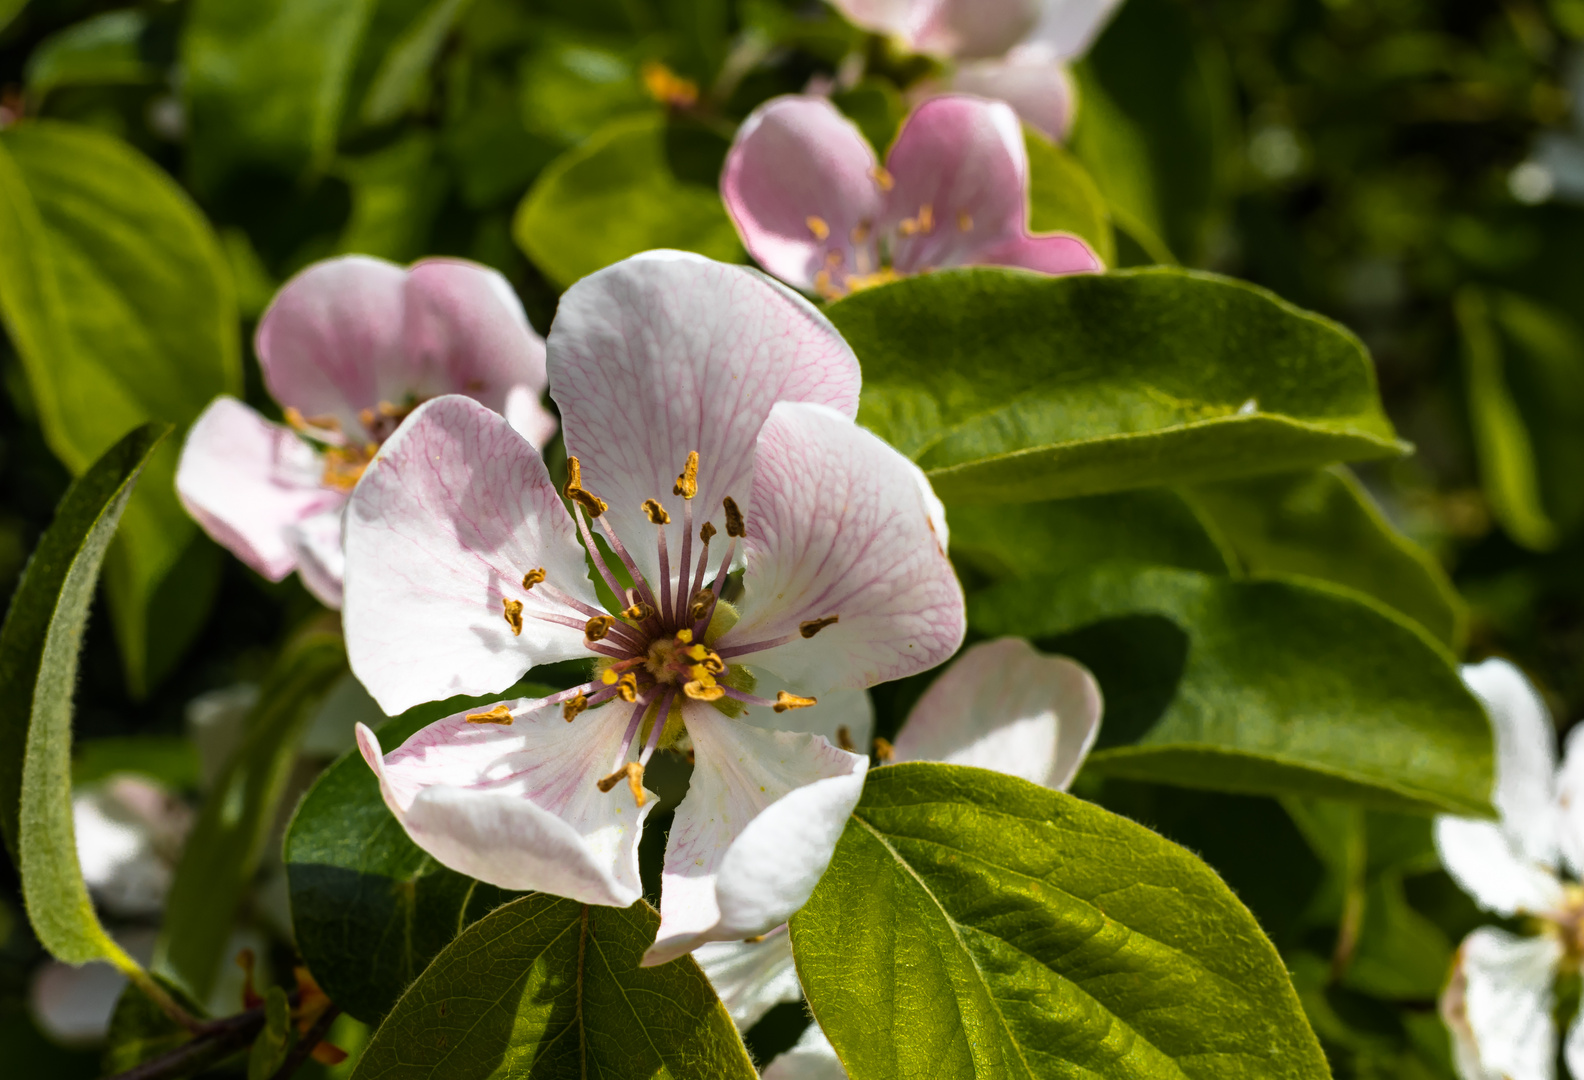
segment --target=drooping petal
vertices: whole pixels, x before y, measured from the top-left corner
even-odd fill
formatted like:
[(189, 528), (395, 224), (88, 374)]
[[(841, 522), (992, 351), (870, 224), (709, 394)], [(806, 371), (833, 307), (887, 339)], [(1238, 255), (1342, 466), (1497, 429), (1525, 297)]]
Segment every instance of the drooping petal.
[(294, 523), (343, 503), (345, 495), (321, 483), (323, 465), (317, 452), (287, 428), (270, 422), (241, 401), (221, 396), (209, 405), (189, 430), (177, 470), (176, 489), (185, 508), (212, 538), (270, 581), (280, 581), (295, 568), (295, 558), (286, 533)]
[(688, 703), (684, 717), (696, 757), (688, 794), (678, 807), (668, 842), (662, 878), (661, 924), (656, 941), (643, 958), (645, 967), (667, 962), (708, 941), (727, 941), (765, 933), (784, 921), (806, 901), (829, 862), (836, 843), (861, 792), (868, 757), (839, 750), (817, 735), (767, 731), (727, 718), (709, 706)]
[(825, 98), (812, 95), (789, 95), (774, 98), (755, 109), (738, 129), (722, 173), (721, 194), (747, 250), (766, 270), (801, 290), (826, 293), (844, 288), (848, 273), (871, 273), (878, 269), (875, 226), (881, 215), (882, 194), (876, 180), (876, 155), (858, 129)]
[(1033, 31), (1041, 16), (1042, 0), (935, 0), (927, 6), (927, 11), (911, 30), (910, 43), (915, 51), (962, 59), (995, 57), (1004, 54)]
[(895, 761), (939, 761), (996, 770), (1062, 791), (1069, 785), (1098, 734), (1102, 705), (1099, 684), (1082, 665), (1063, 657), (1042, 654), (1021, 638), (1003, 638), (971, 646), (931, 685), (912, 710), (895, 740)]
[[(399, 403), (410, 395), (420, 399), (453, 393), (469, 396), (495, 411), (505, 413), (510, 392), (520, 386), (532, 394), (535, 403), (547, 384), (544, 340), (533, 330), (513, 289), (500, 273), (480, 264), (453, 258), (430, 258), (415, 263), (407, 273), (402, 348), (405, 370), (381, 374), (381, 399)], [(542, 447), (549, 439), (529, 440)]]
[[(587, 617), (548, 598), (543, 588), (524, 589), (524, 574), (542, 567), (549, 585), (592, 607), (595, 603), (583, 551), (539, 455), (497, 414), (466, 398), (448, 395), (423, 404), (386, 443), (359, 483), (348, 507), (345, 532), (346, 572), (344, 623), (351, 668), (388, 714), (456, 694), (484, 694), (503, 690), (534, 665), (586, 656), (581, 629), (544, 621), (539, 614)], [(520, 633), (507, 618), (507, 604), (522, 604)]]
[[(874, 708), (868, 690), (831, 690), (820, 693), (816, 705), (780, 713), (761, 706), (744, 706), (739, 718), (762, 729), (803, 732), (820, 735), (839, 748), (866, 752), (873, 738)], [(753, 695), (774, 701), (781, 690), (796, 694), (800, 691), (771, 671), (749, 667), (756, 680)]]
[(551, 440), (559, 429), (559, 419), (540, 401), (540, 392), (523, 385), (513, 387), (508, 393), (503, 413), (514, 430), (537, 449), (542, 450)]
[(376, 735), (361, 723), (356, 729), (360, 752), (379, 777), (383, 798), (414, 842), (443, 865), (506, 889), (542, 891), (592, 904), (627, 907), (641, 896), (637, 850), (643, 822), (656, 804), (652, 795), (640, 809), (625, 784), (607, 793), (596, 787), (621, 749), (627, 718), (619, 707), (594, 708), (567, 724), (558, 708), (550, 705), (517, 718), (512, 724), (469, 723), (462, 712), (428, 726), (383, 757)]
[(899, 274), (912, 274), (943, 267), (982, 264), (1018, 265), (1056, 274), (1100, 269), (1099, 260), (1081, 239), (1065, 235), (1033, 239), (1026, 234), (1028, 160), (1018, 119), (1008, 104), (964, 95), (947, 95), (927, 100), (907, 118), (888, 156), (887, 166), (895, 182), (881, 226), (892, 239), (892, 264)]
[(1537, 915), (1559, 910), (1565, 899), (1563, 886), (1550, 868), (1529, 859), (1515, 843), (1512, 836), (1497, 823), (1441, 815), (1435, 819), (1435, 843), (1443, 866), (1458, 884), (1484, 908), (1507, 917), (1522, 912)]
[[(759, 427), (777, 401), (811, 401), (855, 417), (861, 381), (857, 358), (827, 319), (801, 296), (756, 271), (681, 252), (654, 251), (631, 258), (582, 279), (562, 295), (548, 342), (551, 392), (561, 412), (568, 453), (581, 459), (584, 486), (609, 502), (609, 520), (648, 576), (656, 573), (654, 530), (640, 507), (645, 499), (656, 498), (679, 524), (683, 501), (672, 488), (691, 451), (700, 453), (695, 529), (708, 518), (724, 533), (723, 497), (730, 496), (748, 510)], [(717, 563), (725, 544), (723, 535), (711, 550)]]
[(276, 295), (260, 320), (255, 337), (255, 347), (270, 394), (283, 405), (295, 408), (308, 418), (332, 417), (350, 438), (366, 434), (358, 413), (365, 408), (376, 408), (382, 399), (383, 373), (402, 370), (406, 270), (392, 263), (368, 256), (350, 255), (315, 263), (291, 278)]
[(338, 610), (342, 607), (345, 558), (342, 544), (346, 502), (340, 503), (294, 524), (287, 532), (287, 542), (293, 554), (301, 580), (310, 593), (328, 608)]
[[(1584, 726), (1574, 727), (1567, 737), (1566, 751), (1557, 776), (1557, 840), (1563, 859), (1576, 878), (1584, 877)], [(1584, 1073), (1580, 1073), (1579, 1080), (1584, 1080)]]
[(1073, 60), (1085, 55), (1108, 23), (1123, 0), (1042, 0), (1040, 19), (1026, 39), (1026, 47), (1044, 47), (1063, 60)]
[(746, 1031), (777, 1003), (801, 1001), (802, 993), (791, 954), (790, 938), (783, 925), (757, 940), (711, 942), (699, 947), (693, 954), (741, 1031)]
[(847, 1080), (848, 1075), (828, 1040), (816, 1022), (809, 1025), (792, 1048), (773, 1059), (763, 1073), (763, 1080)]
[(1008, 103), (1024, 123), (1056, 142), (1065, 141), (1075, 115), (1077, 100), (1076, 88), (1065, 64), (1048, 49), (1035, 44), (1012, 49), (1005, 57), (967, 62), (958, 66), (945, 84), (936, 83), (915, 100), (925, 100), (943, 93), (966, 94)]
[[(741, 657), (744, 663), (774, 672), (804, 694), (865, 687), (928, 669), (956, 651), (965, 633), (964, 599), (958, 580), (939, 543), (912, 464), (876, 436), (817, 404), (781, 403), (774, 408), (760, 435), (752, 511), (747, 518), (747, 551), (741, 621), (719, 641), (722, 649), (792, 636), (788, 643)], [(804, 639), (800, 626), (835, 616), (837, 620)]]
[(1465, 665), (1462, 670), (1463, 679), (1485, 706), (1492, 725), (1496, 756), (1492, 802), (1499, 814), (1503, 830), (1510, 836), (1517, 850), (1532, 862), (1554, 865), (1558, 854), (1556, 796), (1556, 734), (1544, 702), (1518, 669), (1503, 659), (1493, 659), (1477, 665)]
[(1452, 1034), (1458, 1068), (1465, 1080), (1552, 1080), (1557, 1049), (1555, 1024), (1552, 1017), (1553, 981), (1564, 950), (1560, 942), (1550, 935), (1522, 938), (1492, 927), (1481, 927), (1470, 934), (1459, 948), (1451, 979), (1440, 1000), (1441, 1013)]

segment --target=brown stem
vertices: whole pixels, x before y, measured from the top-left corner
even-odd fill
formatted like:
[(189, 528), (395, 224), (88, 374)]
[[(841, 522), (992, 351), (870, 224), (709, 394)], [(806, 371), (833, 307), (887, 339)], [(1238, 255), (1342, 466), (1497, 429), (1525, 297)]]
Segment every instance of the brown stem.
[(288, 1080), (302, 1064), (304, 1064), (313, 1051), (326, 1036), (331, 1026), (341, 1011), (339, 1006), (329, 1005), (315, 1022), (291, 1050), (280, 1067), (272, 1076), (271, 1080)]
[(173, 1080), (178, 1077), (189, 1076), (238, 1052), (254, 1040), (265, 1024), (265, 1010), (260, 1006), (226, 1018), (203, 1023), (194, 1038), (169, 1052), (115, 1076), (110, 1080)]

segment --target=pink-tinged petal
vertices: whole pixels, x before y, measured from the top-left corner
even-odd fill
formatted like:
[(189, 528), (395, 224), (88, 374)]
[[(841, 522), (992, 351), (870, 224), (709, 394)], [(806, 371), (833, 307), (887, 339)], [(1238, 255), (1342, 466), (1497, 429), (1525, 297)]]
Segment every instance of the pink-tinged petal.
[(298, 410), (307, 418), (332, 417), (350, 437), (365, 432), (358, 412), (379, 406), (384, 391), (383, 374), (405, 368), (402, 343), (407, 272), (401, 267), (377, 258), (353, 255), (317, 262), (287, 281), (261, 318), (255, 337), (255, 347), (267, 386), (278, 403)]
[(1043, 0), (1040, 19), (1026, 39), (1026, 48), (1044, 48), (1062, 60), (1077, 59), (1086, 53), (1108, 24), (1123, 0)]
[(346, 502), (341, 502), (327, 510), (298, 522), (287, 530), (287, 541), (296, 562), (299, 575), (304, 585), (314, 597), (331, 610), (338, 610), (342, 607), (345, 558), (342, 544)]
[(792, 1048), (773, 1059), (763, 1072), (763, 1080), (847, 1080), (848, 1075), (828, 1040), (816, 1021), (806, 1029)]
[(1099, 258), (1084, 240), (1072, 235), (1059, 233), (1016, 237), (985, 249), (978, 261), (985, 265), (1016, 267), (1053, 275), (1100, 272), (1104, 268)]
[(1008, 103), (1024, 123), (1057, 142), (1065, 140), (1072, 124), (1077, 101), (1075, 85), (1064, 63), (1047, 49), (1037, 46), (1021, 46), (1001, 58), (968, 62), (957, 67), (944, 85), (938, 83), (925, 87), (925, 93), (916, 100), (924, 100), (945, 93), (967, 94)]
[(1099, 685), (1085, 667), (1064, 657), (1041, 654), (1022, 638), (1003, 638), (970, 646), (928, 689), (913, 708), (895, 741), (895, 761), (939, 761), (996, 770), (1059, 790), (1066, 790), (1098, 734), (1102, 705)]
[(1440, 1012), (1452, 1035), (1458, 1072), (1467, 1080), (1553, 1080), (1557, 1048), (1555, 1024), (1552, 1016), (1553, 982), (1564, 953), (1563, 945), (1553, 936), (1519, 937), (1490, 926), (1474, 930), (1459, 947), (1451, 978), (1440, 999)]
[[(587, 618), (547, 597), (545, 588), (523, 589), (524, 574), (542, 567), (549, 585), (585, 604), (596, 604), (584, 556), (572, 524), (539, 456), (500, 415), (467, 398), (446, 395), (422, 405), (385, 444), (360, 481), (349, 504), (345, 529), (346, 583), (343, 621), (351, 667), (381, 707), (393, 715), (416, 704), (459, 694), (477, 695), (501, 691), (533, 665), (588, 656), (581, 629), (546, 621), (541, 614)], [(520, 633), (514, 633), (504, 614), (506, 601), (523, 604)]]
[[(766, 730), (804, 732), (819, 735), (835, 746), (867, 753), (873, 737), (874, 709), (868, 690), (844, 690), (821, 691), (816, 705), (780, 713), (763, 706), (745, 706), (739, 715), (740, 720)], [(800, 690), (768, 670), (753, 668), (749, 667), (756, 680), (752, 692), (757, 697), (775, 701), (780, 690), (796, 694)]]
[[(826, 318), (795, 292), (755, 271), (680, 252), (658, 251), (638, 255), (580, 280), (562, 296), (549, 339), (550, 391), (560, 410), (568, 453), (581, 459), (584, 486), (609, 502), (609, 520), (648, 576), (656, 574), (655, 531), (640, 507), (645, 499), (657, 498), (677, 524), (683, 520), (682, 502), (672, 488), (691, 450), (700, 453), (695, 530), (708, 518), (724, 534), (723, 498), (730, 495), (747, 511), (751, 495), (756, 439), (767, 415), (778, 401), (807, 401), (829, 406), (851, 418), (856, 412), (862, 376), (855, 355)], [(711, 549), (717, 563), (725, 546), (723, 534)], [(681, 531), (673, 528), (670, 541), (675, 551)]]
[[(814, 697), (828, 689), (858, 689), (934, 667), (957, 650), (966, 631), (964, 600), (959, 582), (940, 544), (914, 465), (877, 437), (822, 406), (784, 402), (773, 409), (760, 435), (752, 511), (747, 516), (747, 549), (741, 621), (718, 642), (726, 657), (732, 648), (791, 636), (784, 645), (740, 655), (741, 661), (772, 672)], [(803, 638), (801, 625), (834, 616), (838, 620)]]
[(1024, 234), (1027, 211), (1027, 161), (1021, 128), (1010, 106), (964, 95), (947, 95), (927, 100), (909, 115), (889, 153), (886, 165), (894, 181), (881, 227), (891, 239), (891, 259), (896, 272), (903, 274), (982, 262), (984, 252)]
[(836, 843), (860, 795), (868, 764), (867, 757), (838, 750), (816, 735), (767, 731), (728, 718), (710, 707), (689, 703), (684, 716), (696, 758), (687, 796), (678, 807), (668, 842), (662, 878), (661, 924), (656, 941), (641, 962), (646, 966), (666, 963), (706, 942), (739, 939), (767, 932), (784, 921), (806, 901), (829, 862)]
[(776, 97), (757, 108), (739, 127), (722, 173), (721, 195), (747, 250), (766, 270), (802, 290), (827, 293), (843, 288), (848, 273), (873, 273), (878, 267), (875, 224), (881, 216), (882, 194), (876, 180), (877, 158), (859, 130), (826, 99), (811, 94)]
[(936, 0), (926, 6), (926, 13), (911, 30), (911, 44), (916, 51), (962, 59), (994, 57), (1004, 54), (1032, 32), (1040, 20), (1041, 10), (1051, 0)]
[(525, 385), (517, 385), (508, 392), (503, 413), (511, 427), (537, 449), (542, 450), (553, 438), (559, 428), (559, 419), (541, 403), (540, 392)]
[(254, 410), (232, 397), (219, 397), (200, 416), (189, 431), (178, 466), (175, 486), (185, 508), (211, 537), (268, 580), (280, 581), (295, 568), (295, 557), (287, 535), (292, 524), (343, 503), (346, 495), (321, 484), (323, 465), (318, 453), (286, 427), (268, 422)]
[(1560, 910), (1565, 901), (1565, 888), (1550, 868), (1527, 857), (1508, 832), (1494, 822), (1441, 816), (1435, 819), (1434, 834), (1436, 847), (1443, 866), (1460, 887), (1486, 909), (1505, 916), (1523, 913), (1538, 915)]
[(788, 934), (783, 926), (756, 940), (713, 942), (700, 946), (693, 954), (741, 1031), (746, 1031), (777, 1003), (801, 1001), (802, 993), (795, 969)]
[[(407, 273), (402, 344), (406, 370), (381, 373), (381, 399), (398, 402), (410, 396), (422, 399), (452, 393), (467, 395), (496, 411), (505, 413), (512, 388), (524, 387), (537, 398), (547, 384), (544, 340), (533, 330), (512, 287), (499, 272), (474, 262), (449, 258), (419, 260)], [(549, 439), (535, 440), (525, 433), (538, 447)]]
[(1533, 687), (1516, 667), (1500, 658), (1462, 667), (1462, 678), (1485, 707), (1492, 726), (1495, 748), (1495, 779), (1491, 800), (1499, 815), (1503, 831), (1511, 838), (1517, 851), (1534, 863), (1554, 865), (1558, 854), (1558, 816), (1556, 806), (1556, 737), (1549, 711)]
[(872, 32), (897, 37), (907, 35), (935, 0), (831, 0), (832, 5), (852, 24)]
[(544, 891), (586, 903), (626, 907), (642, 896), (637, 850), (643, 822), (657, 803), (652, 794), (640, 809), (625, 784), (610, 792), (600, 792), (596, 782), (608, 772), (622, 744), (627, 718), (620, 707), (595, 708), (568, 724), (554, 705), (522, 715), (509, 725), (468, 723), (463, 712), (427, 726), (388, 755), (383, 755), (376, 735), (363, 724), (356, 728), (361, 755), (379, 777), (383, 798), (412, 840), (443, 865), (505, 889)]

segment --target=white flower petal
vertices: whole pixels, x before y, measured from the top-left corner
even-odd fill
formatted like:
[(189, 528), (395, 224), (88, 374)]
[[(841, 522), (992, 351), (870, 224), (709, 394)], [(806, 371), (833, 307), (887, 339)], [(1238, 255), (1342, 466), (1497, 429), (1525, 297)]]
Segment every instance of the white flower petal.
[(644, 956), (645, 967), (667, 962), (708, 941), (734, 940), (765, 933), (784, 921), (806, 901), (829, 862), (835, 846), (860, 795), (868, 758), (838, 750), (816, 735), (770, 732), (728, 718), (708, 706), (688, 703), (684, 718), (696, 756), (689, 792), (678, 808), (668, 842), (662, 880), (661, 923), (656, 942)]
[(506, 889), (542, 891), (592, 904), (627, 907), (642, 895), (637, 850), (643, 822), (657, 803), (652, 796), (638, 809), (625, 783), (610, 792), (600, 792), (596, 782), (610, 771), (627, 726), (626, 712), (619, 703), (586, 712), (569, 725), (554, 706), (541, 708), (506, 725), (469, 723), (461, 712), (420, 730), (398, 749), (382, 757), (376, 735), (362, 724), (356, 730), (362, 755), (379, 776), (384, 799), (413, 841), (445, 866)]
[(791, 952), (790, 937), (783, 925), (759, 940), (709, 942), (697, 948), (693, 954), (740, 1029), (746, 1031), (777, 1003), (801, 1001), (802, 993)]
[(1444, 867), (1463, 889), (1486, 909), (1505, 916), (1523, 913), (1540, 914), (1558, 910), (1565, 900), (1563, 885), (1549, 868), (1529, 860), (1515, 844), (1511, 836), (1496, 823), (1440, 815), (1435, 821), (1435, 844)]
[(847, 1080), (847, 1074), (833, 1048), (817, 1023), (811, 1023), (791, 1049), (777, 1056), (764, 1071), (762, 1080)]
[[(1576, 877), (1584, 878), (1584, 726), (1577, 726), (1569, 733), (1563, 762), (1557, 776), (1557, 788), (1558, 846), (1567, 865)], [(1583, 1074), (1577, 1080), (1584, 1080)]]
[(895, 739), (895, 761), (940, 761), (995, 770), (1063, 791), (1070, 783), (1097, 736), (1102, 707), (1099, 684), (1084, 667), (1066, 658), (1041, 654), (1022, 638), (1004, 638), (971, 646), (925, 691)]
[(1555, 731), (1548, 710), (1533, 687), (1516, 667), (1504, 660), (1493, 659), (1477, 665), (1465, 665), (1461, 672), (1466, 683), (1485, 705), (1491, 721), (1495, 745), (1495, 781), (1491, 798), (1504, 828), (1519, 851), (1536, 863), (1553, 864), (1557, 857), (1557, 818), (1555, 803), (1557, 761)]
[(339, 610), (343, 602), (343, 586), (345, 571), (345, 557), (343, 547), (343, 532), (346, 503), (340, 502), (322, 512), (299, 521), (286, 530), (286, 541), (295, 558), (299, 575), (304, 585), (315, 598), (332, 610)]
[(1452, 1034), (1458, 1067), (1465, 1080), (1553, 1080), (1557, 1049), (1555, 1024), (1552, 1017), (1553, 983), (1563, 952), (1562, 944), (1552, 936), (1519, 937), (1489, 926), (1471, 932), (1459, 949), (1450, 983), (1440, 999), (1441, 1013)]
[[(844, 748), (841, 729), (845, 729), (848, 744), (857, 752), (866, 752), (873, 738), (874, 708), (868, 690), (829, 690), (818, 695), (816, 706), (797, 709), (778, 714), (771, 709), (760, 706), (745, 706), (739, 719), (765, 730), (804, 732), (820, 735), (833, 745)], [(770, 671), (750, 668), (756, 680), (753, 693), (759, 697), (775, 701), (779, 690), (797, 694), (798, 690)]]

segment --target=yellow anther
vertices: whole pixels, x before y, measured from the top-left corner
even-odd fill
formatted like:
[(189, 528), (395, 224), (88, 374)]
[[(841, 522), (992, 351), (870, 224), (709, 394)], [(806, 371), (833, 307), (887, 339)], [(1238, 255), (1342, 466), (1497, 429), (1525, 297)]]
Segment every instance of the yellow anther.
[(709, 589), (700, 589), (692, 598), (689, 609), (689, 617), (695, 621), (703, 620), (714, 607), (715, 599), (714, 593)]
[(711, 652), (703, 661), (704, 669), (714, 675), (718, 675), (723, 674), (726, 670), (726, 665), (718, 654)]
[(842, 251), (838, 250), (832, 250), (827, 253), (825, 260), (827, 266), (833, 269), (840, 267), (844, 260), (844, 255)]
[(854, 745), (852, 741), (849, 727), (846, 725), (839, 725), (836, 731), (836, 739), (838, 747), (843, 750), (850, 752), (854, 750)]
[(711, 650), (702, 643), (696, 643), (691, 645), (685, 650), (685, 654), (691, 659), (697, 661), (703, 661), (711, 654)]
[(351, 446), (347, 447), (331, 446), (324, 451), (324, 465), (321, 480), (326, 486), (349, 492), (355, 487), (378, 448), (371, 444), (364, 447)]
[(531, 590), (534, 585), (544, 582), (547, 577), (544, 567), (540, 567), (525, 573), (522, 584), (525, 591)]
[(637, 685), (635, 673), (628, 672), (619, 679), (617, 685), (617, 694), (625, 701), (629, 703), (635, 702), (637, 697)]
[(708, 544), (718, 531), (712, 523), (706, 521), (700, 528), (700, 538), (703, 543)]
[(635, 621), (642, 621), (652, 617), (655, 613), (654, 607), (639, 600), (623, 611), (623, 617)]
[(502, 703), (485, 712), (466, 714), (465, 721), (471, 723), (484, 723), (510, 725), (513, 720), (511, 712), (506, 704)]
[(567, 464), (568, 477), (565, 490), (581, 489), (581, 466), (579, 458), (575, 456), (568, 456)]
[(966, 233), (971, 231), (973, 226), (973, 220), (970, 214), (965, 211), (961, 211), (957, 217), (957, 226), (960, 232)]
[(734, 537), (744, 537), (746, 533), (743, 515), (732, 497), (728, 496), (723, 499), (723, 506), (726, 517), (726, 530), (728, 535)]
[(562, 710), (564, 719), (570, 723), (582, 712), (589, 707), (588, 698), (580, 691), (576, 696), (563, 703)]
[(311, 435), (317, 432), (339, 433), (341, 429), (340, 422), (336, 416), (328, 414), (307, 418), (296, 408), (288, 406), (283, 411), (284, 418), (288, 426), (300, 432)]
[(359, 411), (358, 416), (361, 423), (367, 428), (372, 429), (376, 423), (377, 417), (373, 410), (369, 408), (364, 408)]
[(626, 779), (638, 807), (642, 807), (647, 800), (642, 785), (644, 771), (643, 766), (636, 762), (628, 762), (618, 770), (598, 781), (597, 786), (601, 792), (609, 793), (621, 780)]
[(933, 231), (934, 225), (933, 208), (931, 204), (924, 204), (920, 208), (916, 219), (921, 232), (927, 235)]
[(563, 491), (566, 497), (583, 508), (590, 518), (598, 518), (608, 509), (608, 504), (582, 487), (581, 482), (581, 468), (579, 460), (575, 457), (568, 457), (568, 479)]
[(585, 637), (591, 641), (600, 641), (606, 637), (615, 622), (613, 617), (606, 615), (591, 617), (585, 625)]
[(867, 241), (871, 233), (871, 225), (867, 222), (861, 222), (850, 231), (850, 239), (853, 244), (857, 245), (862, 244)]
[(696, 496), (698, 488), (697, 482), (699, 463), (699, 455), (697, 451), (690, 451), (687, 457), (683, 471), (678, 477), (673, 488), (673, 493), (689, 500)]
[(651, 97), (662, 104), (676, 108), (689, 108), (697, 103), (699, 95), (698, 85), (691, 80), (678, 75), (661, 62), (652, 59), (644, 63), (641, 72), (645, 88)]
[(830, 227), (823, 219), (817, 216), (809, 215), (805, 221), (806, 225), (816, 241), (823, 242), (830, 234)]
[(613, 685), (618, 681), (619, 675), (614, 669), (607, 668), (601, 675), (601, 681), (608, 686)]
[(694, 680), (683, 684), (683, 691), (686, 696), (694, 700), (709, 702), (718, 700), (726, 694), (723, 688), (713, 683), (706, 684), (701, 680)]
[(890, 173), (882, 166), (873, 166), (868, 171), (868, 175), (882, 191), (890, 191), (894, 186), (894, 180)]
[(523, 603), (514, 599), (502, 598), (504, 619), (510, 627), (514, 636), (520, 635), (523, 628)]
[(653, 525), (665, 525), (670, 523), (669, 514), (657, 500), (651, 498), (643, 501), (642, 508)]
[(842, 290), (834, 284), (829, 270), (823, 268), (816, 272), (813, 284), (815, 293), (823, 298), (830, 299), (839, 298), (842, 294)]
[(687, 670), (688, 675), (695, 681), (706, 687), (714, 686), (716, 681), (706, 666), (702, 664), (693, 664)]
[(839, 615), (832, 615), (823, 618), (801, 622), (799, 626), (799, 631), (802, 637), (806, 639), (811, 638), (825, 627), (835, 624), (839, 621)]
[(789, 710), (810, 707), (817, 704), (817, 699), (812, 697), (806, 697), (795, 695), (783, 690), (778, 692), (776, 702), (772, 709), (777, 713), (782, 713)]
[(894, 759), (895, 753), (893, 744), (884, 738), (876, 737), (874, 741), (874, 754), (882, 763), (889, 762)]
[(683, 644), (690, 644), (693, 640), (693, 633), (691, 628), (684, 628), (677, 631), (675, 635), (675, 640)]

